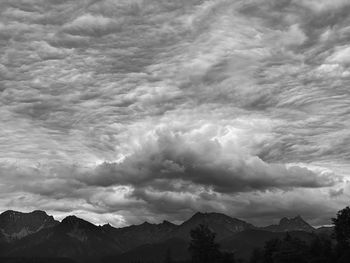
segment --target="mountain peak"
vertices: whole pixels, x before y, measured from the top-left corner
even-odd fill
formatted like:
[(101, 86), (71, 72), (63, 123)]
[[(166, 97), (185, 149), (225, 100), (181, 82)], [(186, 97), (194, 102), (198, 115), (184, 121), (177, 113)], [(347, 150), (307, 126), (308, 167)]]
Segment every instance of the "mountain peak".
[(12, 210), (8, 210), (4, 211), (4, 212), (0, 214), (1, 217), (10, 216), (18, 216), (24, 214), (24, 213)]
[(280, 219), (279, 224), (284, 224), (285, 222), (289, 222), (289, 218), (285, 217), (284, 217)]
[(307, 223), (300, 215), (290, 218), (284, 217), (280, 220), (278, 225), (272, 225), (262, 228), (266, 230), (274, 232), (278, 232), (297, 231), (305, 231), (310, 232), (314, 231), (314, 228)]
[(53, 217), (52, 216), (48, 216), (46, 212), (41, 210), (35, 210), (31, 212), (21, 212), (13, 210), (7, 210), (0, 214), (0, 217), (10, 217), (31, 216), (49, 217)]
[(111, 228), (115, 228), (109, 223), (105, 224), (100, 227)]
[(80, 218), (73, 215), (71, 215), (66, 217), (62, 220), (61, 224), (64, 225), (75, 225), (73, 226), (80, 225), (90, 225), (94, 226), (93, 224), (85, 220)]
[(164, 221), (160, 224), (163, 225), (167, 225), (171, 226), (176, 225), (166, 220), (162, 220)]
[(200, 211), (196, 212), (193, 216), (193, 217), (198, 216), (202, 216), (206, 214), (207, 213), (199, 212)]
[(62, 224), (64, 222), (74, 221), (81, 220), (83, 220), (74, 215), (70, 215), (66, 217), (62, 220)]
[(199, 225), (202, 224), (208, 225), (209, 228), (217, 234), (217, 238), (220, 239), (224, 238), (234, 233), (237, 233), (249, 229), (254, 228), (254, 226), (246, 222), (229, 216), (224, 214), (213, 212), (196, 212), (190, 219), (186, 221), (181, 224), (176, 232), (175, 236), (183, 238), (188, 239), (190, 231)]
[[(68, 216), (62, 220), (62, 221), (58, 226), (59, 231), (63, 231), (62, 232), (75, 237), (79, 237), (78, 240), (83, 240), (82, 235), (86, 237), (86, 233), (98, 232), (101, 231), (101, 228), (85, 220), (80, 218), (73, 215), (69, 216)], [(106, 230), (106, 228), (103, 229)]]
[(232, 218), (224, 214), (213, 212), (196, 212), (190, 219), (190, 220), (193, 219), (211, 218)]
[(48, 216), (46, 212), (41, 210), (35, 210), (30, 213), (34, 215), (39, 215)]
[(299, 215), (293, 218), (290, 218), (284, 217), (280, 220), (279, 225), (294, 223), (305, 223), (307, 224), (305, 220)]
[(230, 223), (245, 223), (245, 222), (239, 219), (231, 217), (225, 214), (214, 212), (197, 212), (188, 220), (183, 223), (185, 223), (191, 221), (195, 221), (195, 222), (199, 221), (202, 223), (206, 224), (212, 222), (220, 222), (225, 223), (223, 222)]
[(44, 211), (37, 210), (28, 213), (24, 213), (12, 210), (8, 210), (0, 214), (0, 229), (5, 236), (7, 241), (10, 242), (17, 239), (20, 239), (28, 235), (39, 231), (44, 228), (51, 227), (58, 224), (58, 222), (54, 220), (52, 216), (47, 215)]
[[(28, 237), (19, 242), (18, 241), (19, 247), (14, 250), (9, 252), (11, 256), (24, 255), (29, 255), (35, 257), (45, 257), (49, 258), (64, 257), (73, 259), (77, 258), (82, 259), (100, 256), (106, 256), (115, 253), (120, 253), (121, 249), (118, 243), (111, 238), (105, 231), (99, 227), (74, 215), (66, 217), (58, 224), (50, 228), (44, 229), (35, 233), (31, 233)], [(77, 262), (84, 262), (87, 260), (81, 261)], [(18, 252), (18, 249), (23, 252)], [(41, 212), (35, 212), (37, 213), (41, 214)]]

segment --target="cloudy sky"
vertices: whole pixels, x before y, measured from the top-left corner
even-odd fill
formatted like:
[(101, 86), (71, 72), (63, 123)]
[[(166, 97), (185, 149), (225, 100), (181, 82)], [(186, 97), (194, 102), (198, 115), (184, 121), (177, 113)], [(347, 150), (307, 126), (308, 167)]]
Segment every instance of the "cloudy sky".
[(336, 211), (347, 205), (350, 197), (350, 43), (350, 4), (348, 0), (0, 0), (0, 210), (12, 209), (23, 211), (42, 209), (60, 219), (69, 214), (74, 214), (98, 224), (109, 223), (119, 226), (143, 222), (182, 221), (197, 211), (218, 211), (260, 225), (274, 222), (283, 216), (301, 215), (315, 225), (328, 224)]

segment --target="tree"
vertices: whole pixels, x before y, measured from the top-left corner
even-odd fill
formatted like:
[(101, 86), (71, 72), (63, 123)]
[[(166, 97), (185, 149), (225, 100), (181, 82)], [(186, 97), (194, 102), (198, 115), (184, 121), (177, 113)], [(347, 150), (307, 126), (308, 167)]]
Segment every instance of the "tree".
[(194, 263), (215, 263), (220, 261), (221, 255), (219, 248), (219, 244), (215, 242), (216, 234), (209, 229), (208, 226), (201, 224), (190, 232), (191, 239), (189, 247), (189, 251), (191, 255), (192, 261)]
[(334, 259), (332, 243), (330, 239), (325, 237), (326, 236), (319, 236), (315, 235), (309, 247), (309, 253), (312, 260), (311, 262), (324, 263), (331, 263), (337, 261)]
[(338, 245), (342, 250), (349, 249), (350, 245), (350, 207), (347, 207), (337, 212), (337, 218), (332, 218), (332, 220), (334, 224), (334, 231), (335, 237), (338, 243)]
[(263, 257), (263, 263), (274, 263), (274, 261), (273, 259), (276, 252), (277, 251), (278, 251), (281, 244), (281, 241), (278, 239), (271, 239), (265, 243)]
[(308, 247), (303, 241), (296, 237), (293, 237), (287, 232), (283, 239), (281, 241), (277, 250), (274, 255), (273, 260), (274, 263), (296, 263), (294, 262), (302, 263), (307, 262), (308, 254)]
[(350, 262), (350, 207), (347, 207), (337, 212), (337, 218), (332, 218), (332, 220), (334, 224), (334, 234), (335, 238), (337, 241), (337, 249), (336, 254), (337, 252), (338, 262), (341, 263)]

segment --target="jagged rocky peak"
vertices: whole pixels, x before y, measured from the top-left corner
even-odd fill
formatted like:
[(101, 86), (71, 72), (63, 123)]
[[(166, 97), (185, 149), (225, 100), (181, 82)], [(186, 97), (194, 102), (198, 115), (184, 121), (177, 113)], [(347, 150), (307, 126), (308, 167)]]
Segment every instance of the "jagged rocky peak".
[(131, 228), (148, 229), (154, 229), (167, 228), (171, 228), (175, 226), (177, 226), (176, 225), (168, 221), (164, 220), (163, 222), (159, 223), (150, 223), (147, 221), (144, 222), (138, 225), (133, 225), (125, 228)]
[(41, 217), (48, 217), (47, 213), (45, 211), (39, 210), (35, 210), (29, 214), (35, 215)]
[(115, 228), (111, 225), (109, 224), (111, 223), (108, 223), (103, 225), (102, 224), (101, 228), (106, 229), (113, 229)]
[(315, 230), (312, 226), (307, 223), (299, 214), (297, 217), (291, 218), (284, 217), (280, 220), (278, 225), (271, 225), (264, 228), (266, 230), (276, 232), (296, 231), (304, 231), (311, 232)]
[(0, 215), (0, 221), (1, 219), (3, 220), (5, 219), (16, 220), (24, 214), (24, 213), (12, 210), (8, 210), (4, 212)]
[(194, 214), (188, 221), (198, 221), (204, 223), (208, 223), (213, 222), (229, 224), (246, 224), (248, 225), (249, 224), (244, 221), (236, 218), (233, 218), (224, 214), (213, 212), (208, 212), (202, 213), (203, 212), (198, 212)]
[(22, 214), (22, 213), (17, 211), (11, 210), (6, 210), (8, 211), (3, 211), (5, 212), (1, 213), (1, 216), (9, 216), (17, 214)]
[(67, 224), (76, 223), (84, 219), (81, 219), (73, 215), (71, 215), (66, 217), (62, 220), (61, 224), (62, 223), (63, 224)]
[(46, 212), (38, 210), (28, 213), (24, 213), (12, 210), (8, 210), (0, 214), (0, 229), (2, 233), (6, 236), (7, 241), (11, 241), (16, 239), (20, 239), (28, 235), (36, 232), (44, 228), (51, 227), (57, 225), (58, 223), (53, 217), (46, 214)]
[(150, 223), (146, 221), (144, 222), (140, 225), (138, 226), (149, 227), (169, 227), (167, 226), (171, 227), (176, 225), (168, 221), (164, 220), (163, 222), (156, 224), (158, 223)]
[(165, 220), (159, 225), (170, 226), (174, 226), (176, 225), (166, 220)]
[(17, 211), (10, 210), (3, 212), (0, 216), (0, 228), (4, 226), (4, 224), (12, 224), (16, 222), (16, 221), (20, 221), (20, 223), (29, 223), (33, 224), (38, 223), (44, 222), (42, 223), (56, 222), (52, 216), (47, 215), (45, 211), (36, 210), (32, 212), (26, 213), (19, 212)]
[(176, 225), (166, 220), (164, 220), (164, 221), (158, 224), (156, 224), (150, 223), (146, 221), (140, 224), (136, 225), (132, 225), (124, 227), (118, 228), (111, 226), (109, 223), (107, 224), (102, 225), (101, 228), (107, 231), (112, 230), (122, 231), (139, 230), (143, 229), (146, 230), (165, 229), (171, 229), (175, 227), (176, 227)]
[(68, 216), (62, 220), (61, 225), (66, 227), (83, 228), (97, 228), (95, 225), (85, 220), (80, 218), (73, 215), (69, 216)]
[(181, 237), (179, 238), (189, 239), (191, 230), (201, 224), (208, 225), (209, 228), (217, 234), (217, 240), (222, 239), (236, 233), (249, 229), (254, 228), (254, 226), (242, 220), (228, 216), (224, 214), (213, 212), (208, 212), (204, 213), (200, 212), (197, 212), (188, 220), (182, 223), (177, 229), (174, 234), (175, 237)]
[(226, 215), (212, 212), (197, 212), (188, 220), (200, 220), (208, 218), (212, 218), (229, 217), (227, 216)]
[(53, 220), (53, 216), (49, 216), (45, 211), (38, 210), (34, 210), (34, 211), (28, 213), (20, 212), (12, 210), (8, 210), (0, 214), (0, 219), (4, 219), (9, 218), (7, 219), (15, 220), (21, 218), (28, 218), (26, 219), (32, 218), (45, 219), (52, 218)]
[(108, 229), (94, 225), (94, 224), (87, 221), (78, 217), (71, 215), (73, 216), (68, 216), (62, 220), (62, 222), (57, 226), (58, 231), (65, 233), (73, 237), (77, 238), (81, 241), (86, 239), (88, 235), (92, 235), (99, 234), (108, 230)]
[(304, 225), (308, 225), (309, 224), (305, 222), (307, 221), (304, 221), (300, 215), (297, 216), (293, 218), (289, 218), (285, 217), (280, 220), (279, 225), (300, 225), (300, 226)]

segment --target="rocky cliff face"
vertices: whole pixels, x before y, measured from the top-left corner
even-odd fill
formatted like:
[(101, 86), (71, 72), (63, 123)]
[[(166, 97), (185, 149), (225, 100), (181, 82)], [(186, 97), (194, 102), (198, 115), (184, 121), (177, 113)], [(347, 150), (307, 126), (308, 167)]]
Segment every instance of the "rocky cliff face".
[(118, 254), (122, 252), (122, 251), (118, 243), (109, 236), (99, 227), (89, 222), (74, 216), (69, 216), (62, 220), (62, 222), (52, 227), (43, 229), (20, 240), (14, 244), (13, 248), (10, 249), (3, 255), (7, 257), (15, 257), (18, 255), (25, 257), (42, 257), (53, 258), (64, 257), (82, 260), (83, 263), (86, 260), (97, 258), (102, 256), (106, 256), (113, 253)]
[(55, 221), (53, 217), (48, 215), (43, 211), (34, 211), (30, 213), (23, 213), (15, 211), (9, 210), (1, 214), (0, 215), (0, 231), (1, 233), (0, 238), (2, 241), (11, 242), (22, 238), (30, 234), (36, 233), (42, 229), (54, 226), (60, 222)]

